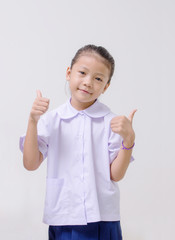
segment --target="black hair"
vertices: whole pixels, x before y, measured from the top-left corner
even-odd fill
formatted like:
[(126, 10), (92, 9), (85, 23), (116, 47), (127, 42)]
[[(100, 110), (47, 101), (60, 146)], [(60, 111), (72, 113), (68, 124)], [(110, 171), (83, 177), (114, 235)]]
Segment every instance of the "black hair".
[(113, 57), (111, 55), (105, 48), (101, 46), (98, 46), (90, 44), (88, 45), (86, 45), (78, 50), (75, 55), (71, 62), (71, 69), (73, 66), (77, 61), (80, 56), (87, 52), (91, 53), (95, 53), (99, 55), (105, 59), (107, 61), (105, 61), (107, 66), (109, 67), (110, 65), (110, 74), (109, 78), (108, 83), (110, 82), (114, 72), (115, 65), (115, 61)]

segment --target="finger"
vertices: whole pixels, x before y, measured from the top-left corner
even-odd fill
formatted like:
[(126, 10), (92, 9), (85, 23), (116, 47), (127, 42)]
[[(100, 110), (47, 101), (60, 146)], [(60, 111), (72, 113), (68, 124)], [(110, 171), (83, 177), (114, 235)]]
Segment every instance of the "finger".
[(39, 90), (37, 90), (37, 97), (42, 97), (41, 91)]
[(114, 118), (113, 118), (110, 123), (112, 127), (113, 126), (121, 126), (129, 121), (127, 117), (123, 116), (119, 116)]
[(42, 115), (46, 112), (40, 110), (32, 109), (31, 114), (36, 115), (34, 116), (38, 115)]
[(40, 103), (43, 104), (41, 103), (48, 104), (49, 104), (50, 100), (48, 98), (40, 97), (39, 98), (38, 94), (35, 100), (36, 103)]
[(50, 102), (45, 101), (42, 99), (38, 100), (37, 98), (35, 102), (34, 103), (34, 104), (40, 106), (48, 107), (49, 103)]
[(33, 109), (37, 111), (39, 111), (46, 112), (47, 108), (48, 107), (40, 106), (36, 105), (38, 106), (34, 106)]
[(134, 110), (130, 112), (132, 113), (130, 113), (128, 118), (131, 122), (132, 123), (134, 115), (137, 110), (138, 109), (134, 109)]
[(119, 116), (115, 116), (117, 117), (112, 118), (110, 122), (112, 124), (114, 124), (119, 121), (121, 117)]
[(50, 100), (47, 98), (42, 97), (40, 100), (42, 102), (49, 103)]

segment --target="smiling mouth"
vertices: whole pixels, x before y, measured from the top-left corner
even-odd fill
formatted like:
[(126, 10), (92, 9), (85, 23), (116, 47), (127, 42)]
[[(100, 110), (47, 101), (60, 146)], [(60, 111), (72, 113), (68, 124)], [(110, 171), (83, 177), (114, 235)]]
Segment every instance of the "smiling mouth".
[(92, 94), (91, 93), (83, 89), (79, 89), (80, 91), (88, 94)]

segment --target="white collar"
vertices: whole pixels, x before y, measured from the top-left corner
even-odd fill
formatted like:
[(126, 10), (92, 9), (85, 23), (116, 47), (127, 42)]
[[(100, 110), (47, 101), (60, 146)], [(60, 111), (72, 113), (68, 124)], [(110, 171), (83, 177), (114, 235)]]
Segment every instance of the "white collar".
[(59, 115), (62, 119), (67, 119), (75, 117), (78, 114), (85, 114), (90, 117), (93, 118), (98, 118), (103, 117), (109, 113), (110, 111), (110, 110), (107, 106), (102, 103), (97, 99), (96, 100), (91, 106), (83, 110), (79, 111), (72, 106), (70, 102), (71, 100), (71, 98), (69, 98), (66, 103), (61, 106), (57, 109), (57, 111)]

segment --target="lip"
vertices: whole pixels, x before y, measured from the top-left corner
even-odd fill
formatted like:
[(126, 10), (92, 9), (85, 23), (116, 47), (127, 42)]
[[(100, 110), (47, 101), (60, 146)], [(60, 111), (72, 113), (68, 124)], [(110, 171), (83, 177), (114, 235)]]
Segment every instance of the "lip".
[(81, 91), (88, 94), (92, 94), (86, 90), (82, 89), (78, 89)]

